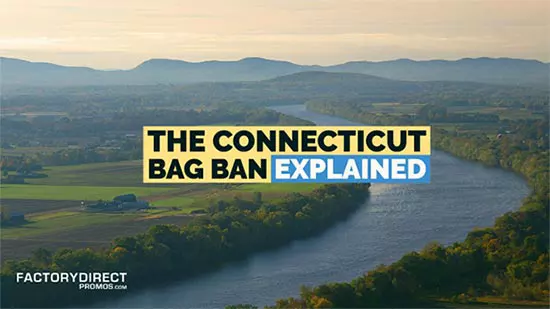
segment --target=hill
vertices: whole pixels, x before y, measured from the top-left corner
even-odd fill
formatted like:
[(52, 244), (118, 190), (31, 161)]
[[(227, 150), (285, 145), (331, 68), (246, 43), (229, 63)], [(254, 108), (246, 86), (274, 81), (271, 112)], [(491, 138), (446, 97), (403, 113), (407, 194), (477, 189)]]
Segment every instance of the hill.
[(200, 98), (200, 102), (235, 103), (242, 103), (254, 105), (270, 105), (299, 104), (312, 99), (325, 99), (381, 101), (390, 101), (397, 100), (399, 96), (418, 93), (422, 92), (427, 86), (417, 82), (399, 81), (368, 75), (356, 73), (339, 73), (315, 71), (306, 71), (278, 77), (268, 80), (249, 82), (203, 83), (184, 86), (179, 89), (180, 98), (186, 98), (185, 102)]
[(395, 79), (417, 81), (468, 81), (499, 84), (513, 84), (524, 85), (531, 84), (548, 85), (550, 70), (549, 65), (535, 60), (528, 60), (505, 58), (484, 58), (466, 58), (455, 61), (438, 60), (416, 61), (405, 59), (381, 62), (351, 62), (330, 67), (330, 71), (361, 73)]
[(219, 82), (206, 82), (182, 85), (166, 84), (144, 85), (116, 85), (51, 87), (3, 87), (3, 109), (17, 111), (30, 104), (41, 110), (54, 111), (71, 111), (80, 114), (90, 112), (89, 108), (85, 111), (72, 110), (83, 104), (92, 104), (101, 110), (143, 107), (152, 108), (176, 106), (180, 108), (235, 105), (262, 106), (301, 104), (311, 101), (360, 103), (387, 102), (438, 104), (457, 106), (496, 106), (523, 107), (539, 111), (548, 104), (548, 89), (509, 85), (498, 85), (470, 82), (444, 81), (400, 81), (370, 75), (355, 73), (342, 73), (315, 71), (306, 71), (259, 81)]
[(261, 58), (246, 58), (236, 61), (216, 61), (194, 62), (166, 59), (150, 59), (129, 70), (103, 71), (85, 67), (77, 67), (63, 66), (49, 63), (31, 62), (18, 59), (1, 57), (1, 67), (2, 83), (6, 85), (41, 86), (121, 85), (187, 84), (191, 83), (210, 82), (258, 81), (301, 72), (316, 71), (366, 74), (393, 79), (408, 81), (467, 81), (502, 84), (546, 86), (549, 82), (550, 68), (548, 64), (533, 60), (502, 58), (467, 58), (454, 61), (441, 60), (417, 61), (406, 59), (379, 62), (359, 61), (330, 66), (314, 66), (300, 65), (285, 61), (272, 60)]

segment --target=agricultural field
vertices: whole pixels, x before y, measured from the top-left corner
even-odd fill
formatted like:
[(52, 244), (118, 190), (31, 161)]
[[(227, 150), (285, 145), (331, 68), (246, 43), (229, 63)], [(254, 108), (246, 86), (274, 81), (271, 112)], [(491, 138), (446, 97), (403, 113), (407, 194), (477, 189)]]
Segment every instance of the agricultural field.
[[(112, 240), (118, 237), (134, 235), (138, 233), (144, 232), (152, 226), (160, 224), (171, 224), (182, 225), (187, 223), (192, 220), (192, 216), (167, 216), (155, 218), (149, 218), (146, 220), (140, 220), (136, 217), (126, 216), (126, 217), (115, 214), (110, 214), (108, 220), (103, 220), (99, 223), (93, 224), (80, 222), (71, 226), (66, 225), (69, 220), (63, 221), (57, 220), (55, 223), (67, 228), (57, 228), (51, 229), (47, 232), (31, 233), (21, 236), (21, 232), (12, 232), (12, 228), (2, 229), (2, 257), (7, 259), (28, 257), (32, 252), (38, 248), (43, 248), (54, 251), (61, 248), (98, 248), (110, 246)], [(94, 214), (97, 216), (103, 216), (107, 214)], [(61, 216), (71, 217), (64, 213)], [(74, 215), (71, 219), (75, 219)]]
[(454, 107), (449, 107), (447, 111), (454, 113), (469, 113), (492, 114), (496, 114), (502, 119), (516, 120), (521, 119), (542, 119), (544, 114), (538, 114), (524, 108), (510, 108), (506, 107), (486, 106), (456, 106)]
[[(67, 247), (71, 248), (108, 246), (113, 239), (119, 236), (138, 234), (157, 224), (187, 224), (193, 217), (192, 211), (206, 208), (213, 201), (237, 196), (244, 199), (251, 199), (254, 192), (262, 192), (263, 199), (274, 199), (281, 198), (289, 192), (308, 192), (319, 186), (312, 184), (256, 184), (244, 185), (200, 184), (166, 184), (162, 185), (142, 183), (142, 161), (124, 161), (118, 162), (46, 167), (40, 172), (49, 175), (45, 178), (26, 178), (26, 184), (0, 184), (0, 191), (2, 212), (8, 215), (12, 213), (21, 213), (25, 215), (25, 223), (9, 226), (1, 226), (2, 258), (16, 258), (29, 256), (34, 249), (41, 247), (52, 249)], [(150, 202), (151, 209), (137, 211), (133, 210), (102, 212), (90, 212), (81, 209), (81, 202), (94, 202), (98, 200), (112, 200), (116, 195), (133, 193), (141, 200)]]
[(31, 154), (42, 153), (46, 154), (53, 153), (57, 151), (68, 149), (68, 147), (42, 147), (36, 146), (38, 147), (27, 147), (5, 148), (0, 148), (0, 156), (16, 156), (27, 155)]
[(490, 137), (494, 137), (498, 134), (501, 127), (495, 123), (452, 123), (448, 122), (440, 123), (436, 122), (432, 123), (432, 127), (448, 130), (446, 131), (455, 131), (460, 134), (461, 133), (480, 133), (482, 132)]
[(374, 103), (367, 105), (365, 109), (374, 112), (394, 115), (411, 114), (415, 113), (417, 110), (423, 106), (423, 104), (403, 104), (396, 102), (382, 102), (380, 103)]
[[(516, 120), (519, 119), (543, 119), (543, 114), (536, 113), (524, 108), (516, 108), (492, 106), (448, 106), (447, 111), (451, 113), (476, 114), (474, 113), (485, 114), (492, 114), (497, 115), (502, 119)], [(415, 113), (425, 104), (404, 104), (397, 102), (381, 102), (379, 103), (372, 103), (363, 105), (362, 108), (364, 111), (394, 115), (401, 115), (405, 114), (410, 115)]]
[(142, 172), (142, 165), (141, 161), (123, 161), (119, 162), (97, 163), (75, 165), (45, 167), (42, 172), (48, 175), (48, 178), (27, 179), (26, 181), (31, 184), (58, 186), (75, 186), (122, 187), (143, 187), (141, 172)]
[[(524, 108), (516, 108), (493, 106), (448, 106), (446, 112), (456, 114), (486, 114), (497, 115), (502, 119), (512, 120), (527, 119), (542, 119), (544, 115), (541, 113), (537, 113)], [(443, 129), (460, 133), (476, 133), (483, 132), (487, 133), (489, 137), (495, 137), (501, 128), (497, 123), (485, 122), (459, 122), (455, 123), (449, 122), (433, 122), (432, 126)], [(404, 114), (409, 115), (415, 114), (424, 104), (404, 104), (397, 102), (382, 102), (378, 103), (369, 103), (361, 106), (362, 110), (366, 112), (399, 116)]]
[(41, 200), (80, 200), (85, 201), (108, 200), (124, 192), (131, 192), (139, 196), (153, 196), (171, 190), (170, 188), (162, 187), (157, 188), (151, 187), (129, 187), (121, 186), (113, 187), (91, 186), (83, 186), (77, 185), (73, 186), (65, 185), (48, 185), (26, 184), (3, 184), (0, 188), (2, 192), (2, 199), (14, 199), (21, 198)]

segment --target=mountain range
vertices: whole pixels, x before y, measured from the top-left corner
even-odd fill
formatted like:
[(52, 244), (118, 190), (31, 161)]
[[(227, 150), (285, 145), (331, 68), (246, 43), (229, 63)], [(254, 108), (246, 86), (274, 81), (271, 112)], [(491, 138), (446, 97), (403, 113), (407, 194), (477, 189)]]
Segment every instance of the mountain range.
[(234, 61), (216, 61), (194, 62), (166, 59), (150, 59), (130, 70), (98, 70), (87, 67), (75, 67), (39, 62), (33, 62), (12, 58), (0, 57), (0, 82), (5, 85), (30, 86), (71, 86), (94, 85), (144, 85), (167, 84), (184, 84), (208, 82), (258, 81), (296, 73), (312, 71), (347, 73), (358, 73), (405, 81), (465, 81), (498, 84), (547, 86), (549, 83), (550, 65), (536, 60), (531, 60), (504, 58), (466, 58), (454, 61), (446, 60), (437, 60), (417, 61), (406, 59), (376, 62), (366, 61), (358, 61), (328, 66), (295, 64), (291, 62), (252, 57)]

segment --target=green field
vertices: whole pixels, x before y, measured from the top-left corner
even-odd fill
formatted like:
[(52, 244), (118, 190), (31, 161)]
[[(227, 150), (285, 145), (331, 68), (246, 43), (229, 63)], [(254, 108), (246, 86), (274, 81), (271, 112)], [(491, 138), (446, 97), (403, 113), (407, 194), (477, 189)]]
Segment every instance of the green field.
[(69, 230), (86, 226), (106, 224), (127, 221), (137, 218), (137, 214), (120, 214), (98, 213), (74, 212), (68, 212), (64, 211), (34, 216), (29, 216), (27, 219), (28, 223), (15, 227), (2, 228), (1, 239), (12, 239), (16, 238), (37, 236), (46, 233), (55, 233), (65, 230)]
[(229, 194), (240, 193), (244, 194), (259, 191), (268, 194), (284, 194), (288, 192), (307, 192), (319, 186), (315, 184), (251, 184), (235, 185), (225, 190), (222, 184), (142, 184), (142, 161), (124, 161), (122, 162), (98, 163), (67, 166), (46, 167), (41, 173), (48, 174), (47, 178), (26, 179), (27, 184), (6, 184), (0, 186), (0, 192), (3, 199), (33, 199), (56, 200), (108, 200), (117, 195), (129, 193), (134, 193), (140, 198), (153, 201), (156, 206), (184, 206), (189, 204), (199, 197), (203, 199), (210, 196), (225, 196)]
[(521, 119), (530, 119), (534, 118), (538, 119), (542, 119), (543, 115), (541, 114), (536, 114), (531, 111), (524, 108), (511, 108), (507, 107), (487, 106), (457, 106), (453, 107), (449, 107), (447, 111), (454, 113), (465, 113), (470, 114), (474, 113), (487, 114), (496, 114), (502, 119), (516, 120)]
[[(142, 161), (125, 161), (121, 162), (100, 163), (65, 166), (46, 167), (41, 173), (48, 174), (46, 178), (26, 179), (27, 184), (0, 184), (0, 191), (2, 210), (8, 214), (12, 212), (21, 212), (25, 214), (26, 223), (15, 226), (2, 226), (1, 238), (9, 257), (25, 257), (38, 247), (57, 248), (67, 246), (73, 248), (95, 245), (104, 246), (117, 236), (134, 234), (142, 232), (153, 225), (162, 223), (185, 224), (191, 219), (190, 212), (208, 207), (213, 202), (220, 199), (230, 199), (236, 196), (245, 199), (251, 199), (254, 192), (261, 192), (264, 200), (276, 200), (291, 192), (307, 192), (317, 188), (319, 184), (237, 184), (228, 186), (221, 184), (179, 184), (155, 185), (142, 183)], [(80, 201), (111, 200), (116, 195), (135, 193), (139, 199), (147, 200), (153, 208), (145, 211), (105, 212), (86, 212), (80, 209)]]
[(68, 147), (16, 147), (18, 148), (8, 149), (0, 148), (0, 155), (5, 156), (3, 155), (10, 156), (17, 156), (33, 154), (39, 153), (43, 153), (47, 154), (62, 150), (68, 149)]
[(180, 196), (176, 197), (165, 199), (160, 200), (155, 202), (154, 205), (156, 207), (162, 206), (166, 206), (183, 207), (191, 205), (195, 200), (194, 198), (186, 196)]
[(414, 113), (424, 105), (422, 104), (403, 104), (395, 102), (383, 102), (381, 103), (373, 103), (369, 105), (365, 105), (364, 108), (365, 111), (395, 115), (410, 114)]
[[(502, 119), (516, 120), (521, 119), (542, 119), (544, 115), (536, 113), (524, 108), (517, 108), (494, 106), (447, 106), (447, 113), (470, 114), (492, 114), (497, 115)], [(501, 125), (497, 123), (470, 122), (460, 123), (462, 122), (453, 123), (447, 122), (437, 123), (433, 122), (432, 126), (450, 131), (456, 131), (459, 133), (476, 133), (483, 132), (487, 134), (490, 139), (497, 136)], [(361, 111), (366, 112), (382, 115), (413, 115), (425, 104), (403, 104), (396, 102), (382, 102), (380, 103), (366, 103), (361, 105)]]
[(5, 184), (0, 186), (0, 192), (2, 199), (25, 199), (48, 200), (78, 200), (93, 201), (102, 199), (109, 200), (120, 194), (133, 193), (140, 197), (145, 196), (151, 196), (158, 195), (174, 189), (168, 188), (156, 187), (112, 187), (90, 186), (66, 186), (44, 185), (20, 184)]
[[(542, 114), (538, 114), (524, 108), (516, 108), (492, 106), (449, 106), (446, 110), (450, 113), (456, 113), (473, 114), (477, 113), (484, 114), (493, 114), (497, 115), (502, 119), (508, 119), (512, 120), (533, 118), (540, 119), (544, 118)], [(404, 115), (402, 114), (410, 115), (415, 113), (425, 104), (403, 104), (396, 102), (383, 102), (379, 103), (375, 103), (365, 104), (361, 106), (362, 110), (367, 112), (394, 115)]]
[(124, 161), (120, 162), (96, 163), (87, 164), (63, 166), (46, 167), (42, 172), (47, 174), (48, 178), (26, 179), (27, 183), (34, 184), (65, 186), (111, 186), (124, 187), (145, 186), (142, 182), (142, 165), (141, 161)]

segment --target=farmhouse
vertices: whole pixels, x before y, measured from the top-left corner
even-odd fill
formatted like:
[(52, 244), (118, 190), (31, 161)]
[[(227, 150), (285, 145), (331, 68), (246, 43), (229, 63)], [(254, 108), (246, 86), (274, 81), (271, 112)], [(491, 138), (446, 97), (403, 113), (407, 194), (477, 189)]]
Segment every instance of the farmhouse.
[(10, 219), (11, 223), (21, 223), (25, 221), (25, 217), (23, 213), (17, 212), (13, 212), (15, 213), (11, 213)]
[(125, 202), (136, 202), (137, 200), (137, 198), (135, 194), (123, 194), (125, 195), (120, 195), (113, 198), (113, 201), (116, 202), (122, 203)]
[(135, 194), (125, 194), (114, 197), (112, 201), (98, 201), (97, 203), (85, 205), (84, 202), (81, 203), (84, 210), (93, 211), (112, 211), (135, 210), (148, 209), (150, 204), (146, 201), (138, 200)]

